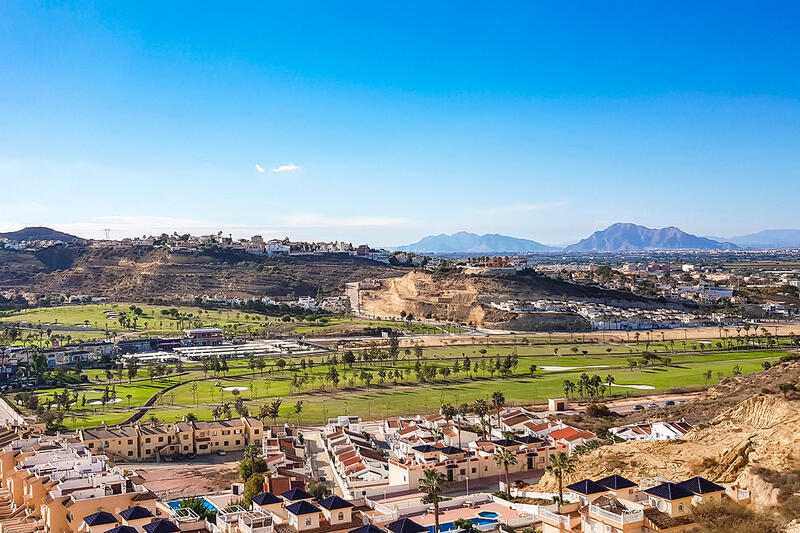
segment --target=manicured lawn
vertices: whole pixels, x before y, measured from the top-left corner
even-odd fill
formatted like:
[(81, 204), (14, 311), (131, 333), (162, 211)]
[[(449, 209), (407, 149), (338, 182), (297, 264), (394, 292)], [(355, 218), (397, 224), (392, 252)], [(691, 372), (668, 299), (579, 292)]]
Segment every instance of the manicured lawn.
[[(69, 337), (72, 342), (82, 340), (99, 339), (104, 337), (104, 332), (136, 334), (142, 336), (179, 336), (182, 329), (199, 325), (230, 328), (238, 334), (245, 336), (259, 333), (266, 327), (271, 331), (288, 335), (323, 336), (355, 326), (362, 327), (390, 327), (417, 334), (441, 334), (441, 329), (423, 324), (387, 321), (374, 321), (336, 316), (326, 316), (316, 320), (308, 320), (296, 317), (287, 322), (278, 317), (270, 317), (236, 309), (206, 309), (194, 306), (155, 305), (140, 303), (119, 303), (71, 305), (27, 309), (0, 315), (0, 322), (27, 322), (37, 329), (41, 326), (42, 336), (46, 341), (46, 330), (51, 329), (53, 335), (59, 335), (63, 338)], [(125, 327), (119, 321), (119, 316), (123, 314), (131, 319), (135, 316), (130, 308), (131, 304), (141, 309), (141, 314), (137, 315), (136, 329)], [(64, 331), (54, 330), (52, 325), (68, 326), (74, 328), (90, 328), (102, 331)], [(181, 319), (161, 312), (174, 308), (181, 314)], [(454, 331), (458, 329), (451, 326), (450, 330)]]
[[(611, 345), (612, 354), (606, 353), (606, 345), (580, 345), (592, 355), (574, 355), (569, 349), (570, 345), (560, 345), (558, 350), (571, 355), (553, 356), (553, 346), (494, 346), (478, 345), (428, 348), (423, 349), (423, 364), (452, 368), (455, 361), (463, 362), (462, 353), (469, 357), (472, 364), (483, 361), (484, 367), (498, 355), (502, 357), (516, 351), (520, 360), (510, 377), (502, 378), (483, 370), (468, 374), (462, 371), (431, 383), (419, 383), (414, 368), (416, 357), (402, 352), (395, 366), (391, 361), (369, 362), (356, 361), (352, 368), (338, 364), (340, 380), (336, 388), (324, 378), (329, 368), (321, 362), (332, 354), (304, 358), (315, 365), (302, 372), (298, 358), (288, 360), (296, 366), (280, 371), (275, 365), (276, 359), (270, 359), (263, 373), (249, 369), (246, 361), (230, 361), (228, 374), (204, 374), (199, 364), (186, 365), (183, 374), (150, 380), (145, 367), (141, 368), (135, 380), (129, 384), (126, 377), (119, 383), (115, 373), (110, 383), (106, 383), (105, 370), (87, 370), (92, 382), (81, 387), (78, 406), (73, 406), (64, 423), (69, 427), (83, 427), (120, 422), (129, 415), (127, 394), (133, 408), (141, 405), (156, 392), (179, 381), (184, 383), (161, 397), (150, 413), (165, 421), (179, 420), (189, 411), (203, 419), (209, 419), (214, 406), (240, 397), (255, 415), (262, 404), (276, 398), (283, 399), (281, 419), (295, 421), (294, 403), (302, 400), (301, 422), (318, 424), (326, 417), (346, 412), (374, 418), (389, 415), (435, 412), (442, 403), (470, 403), (495, 391), (502, 391), (510, 403), (529, 404), (564, 395), (563, 384), (565, 379), (576, 381), (582, 373), (614, 376), (617, 385), (648, 385), (655, 388), (649, 391), (614, 386), (613, 393), (619, 396), (646, 394), (676, 388), (713, 386), (722, 377), (730, 376), (736, 365), (745, 373), (759, 371), (764, 360), (773, 360), (785, 354), (781, 351), (756, 351), (669, 353), (671, 366), (652, 366), (631, 371), (628, 366), (631, 348), (626, 345)], [(101, 398), (105, 386), (112, 387), (123, 401), (103, 407), (83, 404), (83, 396), (88, 401)], [(379, 372), (402, 371), (399, 380), (391, 375), (380, 385)], [(298, 387), (291, 383), (295, 375), (307, 376), (307, 382)], [(373, 377), (369, 390), (359, 376), (366, 371)], [(223, 387), (247, 387), (240, 392), (222, 391)], [(531, 377), (529, 367), (534, 364), (540, 369)], [(707, 370), (713, 374), (709, 381), (703, 375)], [(540, 367), (561, 367), (545, 371)]]

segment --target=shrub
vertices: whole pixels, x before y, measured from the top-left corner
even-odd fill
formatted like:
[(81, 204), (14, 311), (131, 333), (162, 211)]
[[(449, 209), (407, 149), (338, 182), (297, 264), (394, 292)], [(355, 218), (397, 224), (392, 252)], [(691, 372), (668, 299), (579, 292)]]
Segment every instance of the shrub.
[(719, 502), (709, 502), (698, 506), (693, 509), (693, 518), (703, 533), (724, 533), (752, 531), (762, 533), (780, 533), (780, 528), (770, 516), (752, 510), (729, 500), (723, 500)]

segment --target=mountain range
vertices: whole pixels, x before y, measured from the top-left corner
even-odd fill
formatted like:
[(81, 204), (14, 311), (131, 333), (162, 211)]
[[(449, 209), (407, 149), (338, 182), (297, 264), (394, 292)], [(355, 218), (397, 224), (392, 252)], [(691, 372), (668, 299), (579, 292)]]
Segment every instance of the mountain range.
[(547, 246), (535, 241), (494, 234), (479, 235), (462, 231), (451, 235), (443, 234), (427, 236), (416, 242), (405, 246), (396, 247), (396, 251), (419, 253), (430, 253), (443, 254), (452, 253), (473, 254), (520, 253), (550, 251), (556, 250), (558, 248)]
[(0, 238), (4, 238), (16, 241), (53, 240), (59, 240), (65, 242), (71, 243), (82, 239), (76, 236), (61, 232), (45, 227), (25, 227), (24, 229), (6, 233), (0, 233)]
[(800, 248), (800, 230), (792, 229), (773, 229), (736, 237), (729, 238), (729, 241), (741, 247), (759, 249), (775, 249)]
[(566, 252), (589, 252), (659, 250), (725, 250), (739, 248), (735, 244), (728, 242), (722, 242), (704, 237), (699, 237), (685, 232), (674, 226), (656, 229), (628, 223), (616, 223), (603, 230), (594, 232), (591, 236), (565, 248)]
[(695, 236), (674, 227), (655, 229), (628, 223), (616, 223), (603, 230), (595, 232), (587, 238), (565, 247), (548, 246), (535, 241), (494, 234), (481, 235), (465, 232), (460, 232), (450, 235), (444, 234), (427, 236), (412, 244), (395, 248), (398, 251), (439, 254), (489, 254), (543, 252), (562, 250), (568, 252), (610, 252), (656, 250), (725, 250), (739, 248), (736, 244), (727, 241)]

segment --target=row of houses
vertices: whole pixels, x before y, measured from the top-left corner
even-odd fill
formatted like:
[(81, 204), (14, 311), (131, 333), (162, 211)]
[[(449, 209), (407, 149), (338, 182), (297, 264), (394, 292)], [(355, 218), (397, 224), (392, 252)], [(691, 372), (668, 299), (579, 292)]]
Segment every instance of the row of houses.
[(329, 421), (323, 436), (323, 442), (335, 475), (344, 486), (343, 488), (353, 494), (363, 492), (365, 488), (387, 485), (389, 477), (388, 457), (385, 453), (375, 447), (368, 437), (360, 430), (360, 418), (343, 416), (334, 421)]
[(473, 433), (471, 421), (466, 419), (447, 419), (441, 415), (421, 416), (385, 420), (373, 435), (363, 431), (358, 420), (347, 416), (330, 421), (325, 431), (324, 438), (331, 462), (344, 491), (357, 496), (368, 496), (382, 493), (396, 493), (416, 489), (426, 470), (433, 468), (440, 471), (448, 481), (467, 484), (485, 478), (500, 476), (506, 472), (497, 464), (496, 455), (505, 451), (510, 452), (517, 460), (509, 466), (509, 474), (524, 474), (542, 470), (546, 467), (551, 456), (562, 452), (571, 453), (580, 445), (597, 438), (594, 433), (570, 426), (562, 421), (552, 421), (538, 417), (524, 409), (516, 408), (502, 411), (491, 430), (483, 434)]
[(241, 451), (249, 444), (261, 446), (264, 435), (264, 425), (259, 419), (252, 417), (243, 417), (238, 419), (203, 421), (182, 421), (160, 425), (148, 424), (122, 425), (80, 429), (77, 434), (80, 442), (91, 452), (105, 455), (115, 460), (134, 461), (156, 461), (166, 458), (195, 455), (208, 455), (213, 453)]
[(0, 450), (0, 482), (3, 488), (0, 492), (0, 528), (12, 530), (18, 533), (32, 533), (39, 530), (48, 533), (101, 533), (113, 527), (122, 525), (131, 528), (127, 533), (170, 533), (179, 529), (173, 525), (150, 526), (156, 515), (156, 496), (145, 487), (142, 478), (135, 473), (113, 465), (104, 454), (95, 454), (73, 437), (36, 437), (13, 440)]
[(701, 477), (694, 477), (681, 482), (674, 482), (663, 479), (644, 480), (638, 484), (616, 474), (597, 480), (586, 479), (567, 485), (567, 495), (573, 496), (555, 510), (539, 510), (543, 533), (581, 532), (586, 533), (609, 532), (644, 533), (660, 532), (683, 533), (697, 530), (692, 516), (693, 507), (703, 503), (718, 502), (727, 497), (739, 503), (749, 502), (749, 491), (731, 487), (725, 487)]

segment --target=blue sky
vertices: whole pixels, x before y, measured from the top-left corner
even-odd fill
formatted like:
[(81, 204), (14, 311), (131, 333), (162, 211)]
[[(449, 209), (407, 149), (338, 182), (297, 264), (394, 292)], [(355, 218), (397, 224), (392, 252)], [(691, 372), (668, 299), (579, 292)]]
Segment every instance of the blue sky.
[(800, 44), (795, 25), (800, 9), (795, 3), (685, 2), (547, 3), (389, 2), (285, 2), (234, 7), (201, 2), (124, 2), (70, 3), (11, 1), (0, 6), (0, 231), (37, 223), (96, 237), (109, 227), (115, 237), (172, 230), (342, 240), (388, 245), (412, 242), (426, 234), (457, 231), (496, 232), (555, 244), (574, 241), (619, 220), (656, 227), (674, 225), (696, 234), (730, 236), (771, 228), (795, 227), (800, 183)]

